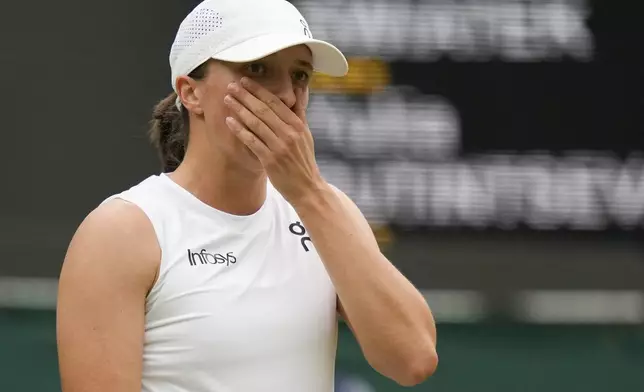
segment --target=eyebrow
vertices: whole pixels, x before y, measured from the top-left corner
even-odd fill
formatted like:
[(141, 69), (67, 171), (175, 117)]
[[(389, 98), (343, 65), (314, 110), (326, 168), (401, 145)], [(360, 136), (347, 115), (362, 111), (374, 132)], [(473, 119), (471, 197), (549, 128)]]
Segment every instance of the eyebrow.
[(311, 70), (315, 69), (314, 68), (312, 64), (310, 62), (302, 60), (296, 60), (296, 63), (301, 66), (303, 66)]

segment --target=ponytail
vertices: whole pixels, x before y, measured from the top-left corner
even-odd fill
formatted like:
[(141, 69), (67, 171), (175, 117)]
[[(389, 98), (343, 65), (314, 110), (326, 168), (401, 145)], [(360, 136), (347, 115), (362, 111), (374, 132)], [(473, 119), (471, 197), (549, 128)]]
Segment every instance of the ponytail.
[[(177, 169), (177, 168), (183, 160), (187, 149), (189, 132), (189, 118), (188, 111), (184, 108), (180, 110), (176, 105), (178, 96), (174, 91), (171, 94), (162, 100), (154, 107), (149, 136), (152, 143), (157, 150), (161, 161), (164, 173), (171, 172)], [(208, 65), (210, 61), (206, 61), (190, 73), (189, 77), (196, 80), (202, 80), (207, 74)]]
[(187, 127), (187, 120), (181, 110), (176, 106), (177, 94), (173, 92), (161, 101), (154, 107), (149, 136), (152, 143), (158, 151), (164, 172), (172, 172), (177, 168), (184, 158), (186, 149), (188, 136)]

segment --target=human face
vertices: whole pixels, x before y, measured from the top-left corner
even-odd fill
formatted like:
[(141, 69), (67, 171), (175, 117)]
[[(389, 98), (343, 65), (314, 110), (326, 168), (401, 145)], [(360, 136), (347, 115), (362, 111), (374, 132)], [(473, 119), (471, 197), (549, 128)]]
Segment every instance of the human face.
[(304, 45), (286, 49), (265, 58), (248, 63), (232, 63), (213, 61), (209, 64), (205, 78), (195, 86), (195, 95), (199, 102), (199, 107), (203, 112), (200, 118), (205, 124), (207, 135), (208, 144), (212, 146), (211, 153), (224, 154), (228, 160), (254, 171), (262, 169), (256, 157), (230, 130), (224, 121), (227, 116), (236, 117), (224, 102), (224, 98), (227, 94), (227, 87), (232, 82), (239, 82), (242, 77), (249, 77), (279, 98), (288, 107), (293, 109), (296, 103), (296, 90), (300, 88), (307, 98), (309, 82), (312, 75), (312, 55), (309, 49)]

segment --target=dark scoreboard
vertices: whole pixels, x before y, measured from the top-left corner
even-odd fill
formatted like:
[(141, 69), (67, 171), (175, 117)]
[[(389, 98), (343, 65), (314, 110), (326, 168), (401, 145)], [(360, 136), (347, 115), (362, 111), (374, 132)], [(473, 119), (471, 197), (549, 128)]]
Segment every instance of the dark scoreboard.
[(380, 63), (388, 75), (377, 72), (355, 77), (362, 88), (341, 89), (321, 88), (312, 98), (309, 113), (319, 162), (326, 177), (350, 194), (377, 229), (384, 247), (397, 266), (423, 288), (481, 289), (498, 298), (521, 289), (586, 289), (597, 290), (640, 289), (644, 287), (644, 130), (644, 49), (644, 27), (626, 2), (561, 0), (545, 1), (450, 1), (444, 0), (362, 1), (302, 1), (294, 1), (303, 9), (314, 33), (340, 47), (352, 59)]
[(296, 1), (308, 14), (313, 31), (333, 41), (350, 56), (373, 58), (388, 65), (388, 86), (369, 94), (317, 94), (312, 98), (310, 119), (318, 141), (317, 150), (328, 177), (352, 194), (374, 221), (407, 227), (439, 229), (561, 230), (580, 231), (641, 231), (644, 227), (644, 122), (642, 28), (629, 21), (623, 8), (580, 1), (369, 1), (353, 0), (345, 1)]

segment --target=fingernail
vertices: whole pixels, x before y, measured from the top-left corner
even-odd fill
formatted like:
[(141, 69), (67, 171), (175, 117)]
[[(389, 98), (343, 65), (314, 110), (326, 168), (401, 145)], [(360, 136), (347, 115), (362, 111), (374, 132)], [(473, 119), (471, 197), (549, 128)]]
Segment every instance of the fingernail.
[(226, 117), (225, 121), (228, 126), (232, 127), (234, 124), (234, 119), (231, 117)]
[(228, 85), (228, 87), (229, 91), (236, 92), (238, 89), (237, 83), (233, 82)]
[(248, 86), (250, 83), (249, 79), (246, 77), (242, 77), (240, 81), (241, 83), (244, 87), (248, 87)]
[(226, 95), (224, 99), (224, 102), (228, 104), (231, 104), (233, 101), (231, 96), (227, 95)]

